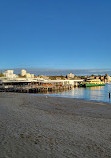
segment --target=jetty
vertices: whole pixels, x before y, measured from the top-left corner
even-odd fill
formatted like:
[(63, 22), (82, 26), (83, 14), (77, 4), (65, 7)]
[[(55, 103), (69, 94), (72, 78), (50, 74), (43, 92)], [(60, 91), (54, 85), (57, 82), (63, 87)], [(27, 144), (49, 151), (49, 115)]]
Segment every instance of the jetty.
[(6, 81), (5, 79), (5, 81), (1, 83), (0, 88), (0, 92), (10, 92), (27, 93), (40, 93), (51, 92), (58, 91), (69, 90), (73, 88), (74, 87), (78, 86), (81, 81), (82, 80), (55, 80), (33, 81), (22, 81), (8, 80)]
[(47, 86), (24, 86), (26, 87), (22, 86), (20, 86), (14, 87), (16, 86), (12, 87), (8, 86), (2, 87), (0, 89), (1, 92), (12, 92), (27, 93), (36, 93), (49, 92), (56, 91), (60, 91), (68, 89), (72, 89), (72, 86), (71, 85), (57, 86), (49, 85)]

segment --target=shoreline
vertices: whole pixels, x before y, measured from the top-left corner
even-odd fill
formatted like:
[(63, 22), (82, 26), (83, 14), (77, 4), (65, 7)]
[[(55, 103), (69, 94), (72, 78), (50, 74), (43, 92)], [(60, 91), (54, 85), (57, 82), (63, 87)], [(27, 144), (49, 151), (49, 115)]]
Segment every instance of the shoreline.
[(89, 102), (100, 103), (111, 104), (110, 102), (106, 102), (94, 100), (90, 100), (81, 98), (75, 98), (61, 95), (56, 96), (56, 93), (55, 95), (54, 93), (55, 96), (53, 96), (53, 94), (52, 95), (50, 94), (34, 93), (21, 93), (7, 92), (0, 92), (0, 93), (4, 93), (17, 94), (31, 95), (34, 96), (46, 96), (44, 97), (48, 96), (47, 97), (57, 98), (61, 98), (65, 99), (63, 98), (69, 99), (80, 100)]
[[(36, 94), (32, 93), (28, 93), (30, 95), (34, 95), (37, 96), (35, 95), (43, 96), (47, 96), (57, 98), (55, 97), (60, 98), (74, 99), (81, 100), (85, 101), (92, 102), (102, 103), (111, 104), (111, 102), (108, 102), (96, 100), (92, 100), (80, 98), (75, 98), (66, 96), (60, 95), (57, 96), (56, 94), (52, 95), (54, 94), (38, 94), (34, 93)], [(23, 93), (23, 94), (27, 94), (27, 93)], [(110, 98), (109, 100), (111, 100)], [(55, 96), (54, 97), (54, 95), (55, 95)]]
[[(19, 91), (21, 92), (17, 91), (18, 92), (14, 91), (5, 91), (3, 92), (18, 93), (23, 93), (23, 94), (27, 93), (37, 95), (44, 95), (56, 97), (70, 98), (83, 99), (81, 100), (93, 101), (98, 102), (107, 103), (111, 104), (111, 99), (109, 97), (109, 90), (107, 89), (111, 89), (111, 87), (109, 83), (108, 85), (104, 87), (106, 87), (105, 89), (102, 85), (101, 89), (102, 88), (102, 91), (96, 87), (97, 88), (93, 90), (93, 89), (80, 87), (75, 89), (76, 88), (72, 88), (71, 90), (56, 91), (50, 92), (51, 91), (47, 92), (36, 92), (34, 88), (32, 92), (30, 91)], [(76, 89), (75, 90), (75, 91), (72, 90)]]
[(0, 140), (0, 147), (1, 145), (0, 153), (1, 157), (12, 158), (25, 158), (23, 157), (31, 158), (29, 157), (36, 158), (66, 158), (64, 157), (73, 158), (79, 158), (83, 157), (88, 158), (107, 158), (111, 157), (111, 108), (110, 104), (106, 103), (101, 103), (89, 101), (78, 99), (57, 97), (38, 95), (22, 93), (6, 93), (2, 92), (4, 93), (0, 93)]

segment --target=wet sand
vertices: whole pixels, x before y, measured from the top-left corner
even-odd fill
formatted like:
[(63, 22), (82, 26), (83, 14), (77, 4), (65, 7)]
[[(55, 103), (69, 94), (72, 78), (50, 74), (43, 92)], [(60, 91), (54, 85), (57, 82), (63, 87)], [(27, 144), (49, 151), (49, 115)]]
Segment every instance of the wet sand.
[(48, 97), (40, 95), (23, 94), (15, 93), (0, 93), (0, 158), (111, 158), (111, 104), (105, 103), (93, 102), (82, 100), (77, 99), (67, 98)]

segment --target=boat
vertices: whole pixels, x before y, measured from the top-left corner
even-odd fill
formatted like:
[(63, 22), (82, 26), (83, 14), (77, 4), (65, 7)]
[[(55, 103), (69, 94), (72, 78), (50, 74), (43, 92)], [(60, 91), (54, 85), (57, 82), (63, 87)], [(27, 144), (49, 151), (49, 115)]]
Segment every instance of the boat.
[(99, 79), (88, 79), (84, 82), (80, 83), (79, 87), (80, 86), (81, 87), (90, 87), (101, 86), (105, 86), (105, 83)]

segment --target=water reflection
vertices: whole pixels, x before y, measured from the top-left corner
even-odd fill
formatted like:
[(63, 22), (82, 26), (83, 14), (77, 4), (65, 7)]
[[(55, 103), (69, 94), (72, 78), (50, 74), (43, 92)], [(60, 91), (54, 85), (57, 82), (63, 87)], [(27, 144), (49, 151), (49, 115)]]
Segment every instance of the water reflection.
[(48, 91), (47, 95), (63, 97), (74, 98), (79, 98), (83, 99), (96, 101), (109, 102), (111, 103), (111, 99), (109, 99), (109, 91), (111, 91), (111, 84), (107, 84), (104, 86), (96, 87), (82, 88), (84, 87), (78, 88), (79, 87), (74, 88), (71, 90), (70, 90), (59, 92), (49, 93)]

